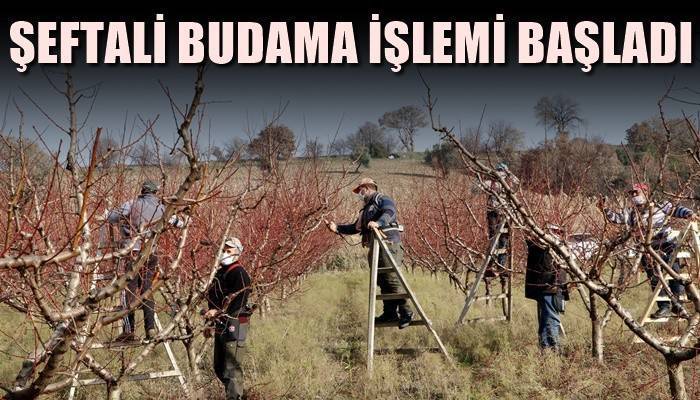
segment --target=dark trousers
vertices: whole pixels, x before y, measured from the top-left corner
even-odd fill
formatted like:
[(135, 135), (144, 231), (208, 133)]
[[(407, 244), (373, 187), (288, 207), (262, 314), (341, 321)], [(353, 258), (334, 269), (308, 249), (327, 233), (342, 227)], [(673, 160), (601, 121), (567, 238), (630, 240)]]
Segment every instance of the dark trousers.
[[(502, 214), (494, 210), (488, 210), (487, 215), (488, 235), (489, 241), (497, 234), (497, 230), (503, 218)], [(509, 243), (509, 233), (502, 233), (499, 238), (496, 248), (498, 250), (507, 248)], [(507, 257), (507, 253), (499, 254), (494, 260), (499, 264), (494, 267), (500, 269), (504, 269), (508, 260)], [(504, 228), (509, 228), (509, 224), (505, 224)]]
[(243, 371), (241, 366), (243, 358), (245, 355), (245, 340), (241, 341), (237, 340), (228, 340), (224, 334), (216, 333), (214, 339), (214, 370), (217, 377), (225, 387), (226, 397), (227, 400), (237, 400), (242, 399), (244, 394), (243, 385)]
[[(382, 294), (389, 294), (404, 293), (403, 288), (397, 275), (395, 272), (388, 272), (378, 271), (377, 282)], [(384, 313), (391, 315), (397, 314), (397, 309), (402, 315), (411, 310), (405, 299), (399, 299), (395, 300), (384, 300), (383, 305)], [(387, 243), (388, 248), (398, 267), (402, 265), (403, 253), (400, 243)], [(391, 262), (380, 244), (379, 248), (378, 269), (391, 267)], [(371, 269), (373, 246), (370, 242), (370, 250), (368, 254), (368, 261)]]
[[(122, 301), (125, 307), (131, 307), (143, 293), (150, 289), (158, 266), (158, 258), (156, 254), (151, 254), (145, 265), (144, 265), (134, 279), (130, 279), (124, 292)], [(140, 307), (143, 311), (144, 317), (144, 327), (146, 332), (150, 329), (155, 329), (155, 321), (154, 317), (155, 311), (155, 304), (152, 294), (141, 301)], [(124, 332), (135, 333), (135, 311), (131, 310), (124, 319)], [(133, 262), (127, 263), (127, 271), (132, 268)]]
[(560, 314), (555, 305), (555, 294), (542, 294), (537, 298), (538, 314), (538, 335), (540, 348), (545, 349), (557, 349), (559, 346), (559, 334), (561, 323)]
[[(659, 283), (660, 278), (657, 274), (654, 268), (654, 262), (649, 254), (642, 255), (641, 263), (651, 284), (652, 290), (656, 290), (656, 288)], [(664, 261), (668, 262), (677, 245), (668, 242), (652, 248), (657, 251)], [(685, 290), (681, 282), (672, 279), (668, 284), (672, 292), (675, 296), (679, 296), (683, 294)], [(670, 308), (671, 304), (669, 301), (658, 301), (657, 304), (660, 309)], [(681, 266), (677, 259), (672, 266), (673, 271), (680, 272)], [(659, 295), (668, 297), (668, 292), (664, 289), (662, 289)]]

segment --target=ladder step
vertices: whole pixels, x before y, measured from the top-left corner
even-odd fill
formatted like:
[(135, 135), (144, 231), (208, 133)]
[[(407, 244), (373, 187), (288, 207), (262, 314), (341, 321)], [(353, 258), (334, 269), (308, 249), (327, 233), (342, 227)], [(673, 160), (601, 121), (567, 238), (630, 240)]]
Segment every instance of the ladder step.
[[(679, 277), (682, 279), (690, 280), (690, 275), (686, 273), (681, 273), (683, 274), (679, 274)], [(664, 279), (668, 281), (669, 280), (673, 280), (673, 279), (670, 275), (666, 274), (664, 277)]]
[[(145, 380), (166, 378), (171, 377), (179, 377), (183, 375), (180, 372), (175, 370), (167, 370), (169, 371), (164, 371), (130, 375), (125, 376), (124, 379), (126, 381), (138, 381)], [(90, 385), (104, 384), (106, 382), (100, 378), (93, 378), (91, 379), (80, 379), (79, 382), (80, 384), (85, 386)]]
[(498, 249), (494, 250), (494, 255), (498, 255), (507, 254), (508, 252), (508, 250), (504, 248), (500, 249)]
[[(398, 321), (393, 321), (395, 322), (387, 322), (375, 323), (375, 328), (384, 328), (388, 327), (397, 328), (398, 326)], [(413, 326), (426, 325), (428, 324), (423, 320), (412, 320), (409, 325), (409, 326)]]
[(411, 296), (407, 293), (399, 293), (397, 294), (380, 294), (376, 296), (377, 301), (378, 300), (390, 300), (409, 299), (410, 297)]
[(688, 251), (679, 251), (676, 256), (677, 259), (680, 259), (691, 258), (691, 253)]
[(501, 234), (505, 233), (509, 233), (509, 230), (506, 228), (502, 228), (500, 231)]
[(387, 271), (394, 271), (394, 268), (392, 267), (382, 267), (377, 269), (378, 272)]
[(648, 318), (642, 322), (644, 323), (642, 324), (651, 323), (664, 323), (669, 321), (670, 319), (670, 317), (663, 317), (665, 318), (660, 318), (656, 319)]
[(465, 321), (468, 323), (485, 321), (483, 322), (490, 321), (504, 321), (507, 319), (506, 316), (500, 316), (498, 317), (483, 317), (468, 319)]
[(493, 295), (479, 296), (475, 297), (474, 301), (483, 300), (487, 300), (504, 299), (508, 297), (509, 296), (505, 293), (504, 293), (497, 295)]
[(384, 354), (399, 354), (414, 355), (418, 353), (430, 352), (433, 353), (439, 353), (441, 350), (437, 347), (427, 347), (423, 348), (384, 348), (375, 350), (375, 354), (381, 355)]
[[(657, 303), (659, 301), (671, 301), (671, 299), (667, 296), (658, 296), (656, 299)], [(688, 301), (688, 299), (686, 295), (682, 295), (678, 297), (679, 301), (684, 302)]]

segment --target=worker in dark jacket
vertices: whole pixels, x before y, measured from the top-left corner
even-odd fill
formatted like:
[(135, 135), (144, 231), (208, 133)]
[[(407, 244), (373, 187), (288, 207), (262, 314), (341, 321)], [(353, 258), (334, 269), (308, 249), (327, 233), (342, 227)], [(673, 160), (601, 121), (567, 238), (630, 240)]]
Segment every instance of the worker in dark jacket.
[[(230, 238), (225, 241), (219, 267), (208, 291), (208, 299), (209, 309), (205, 314), (205, 318), (210, 321), (214, 321), (214, 369), (217, 377), (224, 384), (227, 400), (238, 400), (244, 397), (242, 363), (245, 352), (245, 346), (251, 312), (248, 306), (248, 299), (251, 289), (251, 279), (245, 268), (238, 261), (243, 250), (243, 246), (238, 238)], [(207, 328), (205, 335), (210, 336), (212, 332)]]
[[(400, 227), (398, 223), (396, 206), (391, 198), (379, 192), (376, 182), (370, 178), (363, 178), (353, 192), (363, 201), (363, 206), (359, 213), (358, 217), (353, 223), (338, 225), (334, 222), (329, 222), (329, 230), (344, 235), (361, 234), (363, 247), (369, 247), (368, 261), (371, 265), (374, 235), (371, 228), (376, 228), (383, 232), (386, 237), (387, 246), (398, 266), (400, 266), (403, 258), (403, 251), (401, 246)], [(375, 319), (375, 323), (390, 323), (397, 322), (400, 329), (409, 326), (414, 314), (404, 298), (394, 300), (383, 300), (383, 314)], [(380, 246), (380, 250), (377, 281), (382, 294), (396, 294), (402, 292), (402, 287), (396, 273), (381, 271), (382, 268), (387, 268), (391, 266), (389, 259)]]
[[(119, 225), (121, 237), (119, 248), (125, 247), (133, 237), (139, 234), (147, 238), (151, 226), (155, 224), (162, 218), (165, 208), (161, 201), (156, 195), (159, 190), (159, 186), (155, 181), (147, 180), (142, 185), (140, 195), (117, 208), (108, 212), (107, 221), (111, 224)], [(154, 246), (154, 250), (149, 256), (144, 266), (135, 277), (128, 282), (126, 290), (122, 293), (122, 305), (126, 308), (131, 308), (139, 296), (151, 289), (152, 283), (156, 277), (158, 265), (158, 257)], [(152, 295), (140, 300), (144, 315), (144, 325), (147, 339), (153, 339), (156, 334), (154, 314), (156, 310)], [(115, 340), (125, 342), (136, 340), (135, 331), (135, 314), (132, 309), (123, 320), (123, 333)], [(133, 260), (137, 259), (141, 250), (142, 240), (138, 239), (131, 250), (131, 256), (126, 264), (126, 270), (129, 271), (133, 265)], [(168, 221), (169, 225), (179, 228), (184, 228), (186, 219), (174, 215)]]
[[(526, 243), (527, 247), (527, 259), (525, 281), (525, 298), (537, 300), (539, 345), (542, 350), (549, 349), (558, 351), (560, 346), (559, 339), (559, 333), (561, 326), (560, 313), (564, 313), (564, 302), (569, 299), (568, 292), (566, 287), (567, 279), (566, 273), (555, 262), (549, 248), (528, 239)], [(559, 238), (563, 235), (563, 229), (550, 223), (547, 228), (551, 234)]]
[[(649, 191), (648, 185), (644, 183), (636, 183), (628, 192), (629, 198), (632, 203), (633, 207), (623, 209), (620, 213), (605, 207), (605, 202), (602, 197), (598, 203), (598, 207), (605, 215), (609, 222), (626, 225), (631, 229), (634, 236), (641, 241), (646, 235), (649, 220), (651, 220), (652, 230), (651, 247), (668, 263), (676, 247), (675, 239), (670, 236), (671, 230), (668, 217), (698, 220), (697, 215), (690, 209), (679, 205), (675, 206), (666, 200), (655, 204), (649, 205), (647, 198)], [(670, 301), (657, 301), (658, 310), (649, 316), (653, 319), (666, 318), (680, 313), (681, 305), (671, 305)], [(653, 291), (660, 281), (654, 268), (654, 262), (649, 254), (644, 254), (640, 261), (650, 281)], [(684, 293), (684, 288), (680, 281), (672, 280), (668, 284), (673, 294), (678, 298)], [(678, 273), (681, 268), (680, 263), (676, 259), (671, 268)], [(669, 298), (664, 288), (659, 295)]]

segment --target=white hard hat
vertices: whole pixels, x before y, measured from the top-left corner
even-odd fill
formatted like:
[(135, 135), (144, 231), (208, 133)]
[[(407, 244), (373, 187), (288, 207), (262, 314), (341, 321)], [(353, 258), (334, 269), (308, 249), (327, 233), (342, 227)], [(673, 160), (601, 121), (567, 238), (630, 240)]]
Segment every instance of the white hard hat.
[(239, 249), (237, 250), (241, 253), (242, 253), (244, 248), (241, 241), (238, 238), (234, 237), (230, 237), (225, 239), (224, 246), (227, 247)]

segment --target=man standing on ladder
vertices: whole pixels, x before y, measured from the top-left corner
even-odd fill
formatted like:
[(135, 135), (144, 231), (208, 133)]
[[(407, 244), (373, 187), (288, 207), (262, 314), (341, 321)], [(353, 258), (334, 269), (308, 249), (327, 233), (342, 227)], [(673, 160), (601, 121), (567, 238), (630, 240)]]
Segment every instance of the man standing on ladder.
[[(110, 211), (107, 215), (107, 221), (111, 224), (119, 224), (121, 238), (120, 247), (124, 247), (131, 239), (132, 235), (140, 233), (146, 237), (148, 236), (149, 227), (161, 219), (165, 210), (163, 204), (156, 195), (160, 187), (155, 181), (147, 180), (142, 184), (140, 196), (123, 204), (118, 208)], [(144, 266), (134, 278), (129, 281), (122, 297), (122, 306), (129, 310), (138, 297), (150, 289), (157, 274), (158, 257), (154, 250), (149, 256)], [(155, 303), (151, 295), (141, 300), (144, 317), (144, 325), (147, 339), (153, 339), (157, 332), (155, 328)], [(136, 341), (135, 330), (135, 312), (131, 309), (124, 319), (123, 332), (115, 341), (122, 342)], [(132, 249), (130, 258), (126, 265), (126, 270), (129, 271), (140, 254), (142, 241), (138, 240)], [(173, 215), (167, 223), (178, 228), (184, 227), (186, 220)]]
[[(370, 178), (363, 178), (353, 191), (364, 204), (357, 218), (354, 223), (338, 225), (334, 222), (330, 222), (328, 226), (331, 231), (343, 235), (361, 234), (363, 247), (369, 247), (368, 261), (371, 269), (372, 254), (374, 235), (371, 228), (377, 228), (386, 236), (387, 246), (398, 266), (401, 265), (403, 254), (400, 236), (401, 229), (397, 219), (397, 212), (394, 201), (388, 196), (377, 191), (378, 187), (375, 181)], [(396, 322), (400, 330), (409, 326), (413, 316), (413, 312), (404, 298), (395, 300), (383, 300), (383, 314), (375, 318), (375, 323), (381, 323)], [(380, 253), (378, 265), (379, 270), (377, 279), (382, 294), (397, 294), (401, 292), (401, 285), (395, 272), (387, 272), (382, 268), (391, 268), (391, 263), (388, 256), (382, 252), (380, 246)]]
[[(652, 233), (651, 244), (652, 249), (658, 252), (664, 261), (669, 262), (676, 248), (675, 239), (668, 237), (672, 230), (669, 224), (669, 216), (676, 218), (698, 220), (697, 215), (690, 209), (679, 205), (674, 207), (669, 201), (649, 204), (648, 200), (649, 186), (644, 183), (635, 183), (628, 192), (629, 198), (633, 206), (624, 209), (620, 212), (616, 212), (605, 207), (605, 198), (599, 198), (598, 207), (611, 223), (627, 225), (638, 240), (643, 241), (647, 231), (648, 218), (651, 210)], [(650, 315), (650, 319), (659, 319), (671, 317), (672, 315), (681, 313), (681, 306), (676, 305), (672, 307), (670, 301), (657, 301), (658, 310)], [(661, 278), (656, 274), (653, 262), (650, 255), (644, 254), (640, 262), (650, 281), (653, 290), (655, 290)], [(684, 288), (678, 280), (670, 280), (669, 286), (673, 294), (677, 299), (685, 292)], [(673, 271), (679, 272), (681, 267), (679, 261), (675, 260), (672, 266)], [(659, 295), (669, 298), (665, 288)]]
[[(214, 366), (215, 374), (225, 387), (227, 400), (239, 400), (244, 398), (242, 362), (245, 352), (245, 345), (249, 327), (249, 319), (252, 311), (248, 304), (248, 297), (251, 291), (251, 279), (245, 268), (238, 261), (243, 251), (243, 245), (238, 238), (233, 237), (225, 240), (222, 254), (219, 262), (219, 266), (208, 292), (208, 299), (209, 309), (204, 315), (207, 320), (214, 320)], [(207, 337), (212, 335), (212, 330), (208, 327), (204, 332)]]
[[(490, 242), (494, 236), (499, 226), (506, 216), (503, 210), (503, 206), (497, 196), (503, 194), (503, 188), (501, 184), (498, 180), (488, 180), (483, 183), (494, 193), (489, 194), (487, 201), (487, 211), (488, 237)], [(503, 227), (504, 232), (500, 235), (496, 249), (498, 253), (494, 260), (496, 263), (495, 267), (488, 268), (485, 277), (494, 277), (505, 271), (508, 260), (508, 250), (510, 239), (509, 225), (507, 222)], [(496, 165), (496, 173), (505, 180), (506, 180), (514, 191), (519, 182), (518, 178), (509, 172), (506, 162), (501, 162)]]

